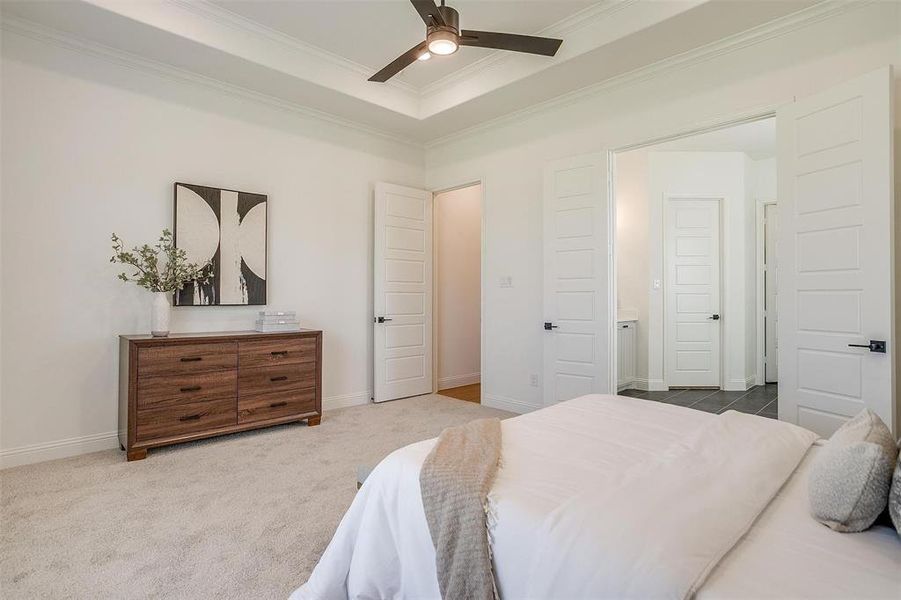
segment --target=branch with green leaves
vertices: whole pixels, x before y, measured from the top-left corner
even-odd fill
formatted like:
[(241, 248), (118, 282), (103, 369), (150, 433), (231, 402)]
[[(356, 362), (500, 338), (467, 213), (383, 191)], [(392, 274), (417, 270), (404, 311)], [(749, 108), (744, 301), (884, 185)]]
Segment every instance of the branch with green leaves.
[(114, 232), (111, 237), (113, 254), (109, 263), (117, 263), (131, 267), (132, 273), (120, 272), (118, 279), (127, 282), (133, 282), (142, 287), (154, 292), (174, 292), (193, 282), (204, 284), (208, 283), (212, 277), (213, 263), (209, 261), (202, 265), (188, 262), (185, 250), (175, 247), (171, 230), (164, 229), (157, 243), (151, 246), (147, 244), (126, 250), (124, 242)]

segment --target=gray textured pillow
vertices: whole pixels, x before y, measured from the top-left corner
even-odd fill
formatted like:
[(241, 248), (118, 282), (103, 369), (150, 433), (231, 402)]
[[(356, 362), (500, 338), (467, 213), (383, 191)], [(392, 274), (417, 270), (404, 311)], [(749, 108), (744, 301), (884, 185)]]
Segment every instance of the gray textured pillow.
[(826, 445), (817, 455), (811, 469), (809, 480), (809, 498), (811, 514), (815, 519), (837, 531), (856, 532), (869, 528), (886, 508), (894, 468), (898, 457), (897, 445), (889, 429), (875, 413), (866, 408), (835, 432)]
[(901, 535), (901, 454), (899, 454), (894, 473), (889, 497), (888, 506), (891, 520), (900, 537)]

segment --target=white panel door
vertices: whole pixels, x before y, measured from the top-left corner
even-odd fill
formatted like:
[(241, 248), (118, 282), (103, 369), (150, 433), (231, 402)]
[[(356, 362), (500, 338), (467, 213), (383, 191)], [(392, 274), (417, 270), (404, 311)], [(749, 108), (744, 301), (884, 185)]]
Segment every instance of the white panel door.
[(606, 159), (600, 155), (589, 155), (552, 162), (546, 166), (544, 184), (544, 404), (548, 405), (591, 393), (610, 393), (612, 389), (612, 358), (608, 354), (612, 326), (608, 312), (608, 224), (606, 202)]
[(432, 195), (426, 191), (378, 182), (375, 187), (374, 248), (374, 402), (432, 393)]
[(666, 203), (665, 224), (665, 354), (666, 384), (671, 387), (720, 387), (720, 314), (720, 202), (716, 199), (679, 199), (669, 198)]
[[(860, 410), (868, 406), (888, 424), (894, 426), (893, 402), (892, 273), (893, 236), (892, 183), (892, 74), (888, 67), (781, 108), (777, 113), (777, 142), (780, 214), (778, 259), (779, 315), (779, 418), (827, 435)], [(885, 341), (888, 349), (883, 353), (864, 347), (872, 341)]]
[(764, 256), (765, 272), (764, 276), (765, 346), (765, 383), (778, 383), (778, 288), (777, 283), (778, 263), (777, 259), (778, 251), (778, 209), (777, 204), (771, 203), (764, 206), (765, 223), (764, 232)]

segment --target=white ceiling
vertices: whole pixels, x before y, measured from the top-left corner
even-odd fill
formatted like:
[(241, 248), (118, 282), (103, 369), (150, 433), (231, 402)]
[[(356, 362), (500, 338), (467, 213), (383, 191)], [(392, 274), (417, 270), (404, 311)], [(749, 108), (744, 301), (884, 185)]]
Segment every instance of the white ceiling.
[(705, 50), (768, 23), (785, 18), (815, 18), (832, 4), (818, 0), (461, 0), (453, 2), (465, 28), (547, 35), (565, 40), (554, 58), (464, 47), (455, 55), (419, 63), (384, 85), (366, 81), (371, 74), (420, 41), (424, 27), (407, 0), (298, 0), (0, 0), (3, 33), (15, 33), (185, 80), (417, 142), (434, 140), (654, 65), (671, 58)]
[[(401, 54), (424, 39), (425, 28), (419, 16), (408, 0), (304, 0), (293, 2), (266, 0), (212, 0), (213, 4), (256, 22), (377, 71)], [(460, 28), (517, 33), (533, 35), (595, 4), (598, 0), (453, 0), (447, 4), (460, 12)], [(414, 63), (396, 77), (419, 89), (490, 54), (491, 50), (476, 48), (464, 48), (449, 57), (435, 57), (427, 63)]]
[(774, 157), (776, 153), (776, 129), (774, 117), (757, 121), (737, 125), (687, 137), (651, 146), (646, 150), (653, 151), (692, 151), (715, 152), (743, 152), (754, 160), (759, 160)]

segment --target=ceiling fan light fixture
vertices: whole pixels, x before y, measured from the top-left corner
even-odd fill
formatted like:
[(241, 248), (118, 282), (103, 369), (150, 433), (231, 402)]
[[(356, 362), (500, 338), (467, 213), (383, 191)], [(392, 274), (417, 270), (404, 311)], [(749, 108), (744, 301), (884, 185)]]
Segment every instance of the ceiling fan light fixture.
[(443, 29), (435, 29), (427, 35), (428, 49), (431, 54), (442, 55), (449, 55), (455, 53), (459, 47), (458, 38), (455, 32)]
[(415, 62), (429, 60), (432, 55), (450, 55), (456, 52), (460, 46), (487, 48), (554, 57), (563, 40), (552, 38), (477, 30), (462, 30), (460, 26), (459, 13), (453, 8), (445, 4), (445, 0), (440, 0), (440, 6), (433, 0), (409, 0), (426, 27), (426, 39), (407, 51), (369, 78), (369, 81), (384, 83)]

